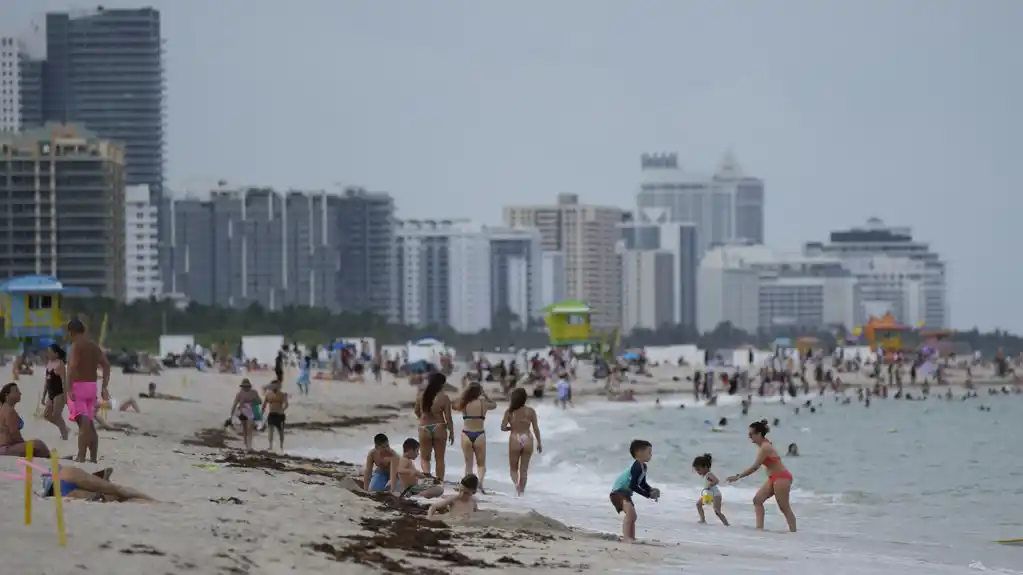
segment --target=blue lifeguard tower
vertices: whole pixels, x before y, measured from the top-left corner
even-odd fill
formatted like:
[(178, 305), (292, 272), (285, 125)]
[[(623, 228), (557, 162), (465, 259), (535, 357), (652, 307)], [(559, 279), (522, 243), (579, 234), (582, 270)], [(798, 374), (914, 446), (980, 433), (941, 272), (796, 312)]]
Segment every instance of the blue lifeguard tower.
[(0, 284), (0, 316), (3, 322), (4, 333), (7, 338), (18, 339), (25, 343), (33, 341), (61, 339), (64, 335), (67, 328), (61, 307), (63, 297), (70, 295), (89, 295), (90, 291), (85, 288), (76, 288), (65, 286), (56, 277), (39, 275), (14, 277)]

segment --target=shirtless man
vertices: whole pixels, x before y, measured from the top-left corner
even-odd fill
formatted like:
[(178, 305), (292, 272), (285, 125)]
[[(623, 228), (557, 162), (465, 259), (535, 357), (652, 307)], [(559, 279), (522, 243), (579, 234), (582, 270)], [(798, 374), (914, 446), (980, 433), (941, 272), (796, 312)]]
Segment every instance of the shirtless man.
[(274, 429), (278, 431), (280, 448), (283, 452), (284, 432), (284, 426), (286, 418), (285, 413), (288, 407), (288, 393), (281, 391), (281, 382), (273, 381), (265, 392), (262, 412), (266, 414), (265, 418), (268, 430), (269, 450), (273, 450)]
[(76, 317), (68, 323), (67, 332), (69, 340), (66, 373), (63, 379), (69, 412), (69, 418), (77, 424), (79, 429), (77, 462), (84, 462), (88, 450), (90, 454), (90, 461), (96, 464), (98, 455), (98, 434), (93, 423), (95, 409), (98, 402), (97, 391), (97, 371), (102, 370), (101, 398), (106, 401), (110, 400), (108, 389), (110, 377), (110, 365), (103, 351), (97, 344), (87, 337), (84, 323)]
[(443, 495), (444, 490), (442, 485), (428, 483), (432, 478), (421, 472), (415, 465), (419, 457), (420, 443), (411, 437), (403, 442), (403, 456), (391, 459), (390, 476), (391, 491), (398, 496), (414, 495), (425, 498), (433, 498)]
[(470, 474), (465, 476), (461, 481), (458, 487), (458, 492), (454, 495), (443, 499), (431, 505), (428, 510), (428, 518), (433, 518), (436, 514), (447, 510), (449, 516), (456, 517), (462, 517), (467, 516), (478, 510), (478, 503), (474, 496), (478, 487), (478, 478), (474, 475)]
[(386, 491), (390, 480), (391, 460), (399, 457), (389, 445), (389, 440), (386, 435), (381, 433), (374, 436), (374, 448), (370, 450), (366, 458), (363, 485), (367, 491), (376, 492)]

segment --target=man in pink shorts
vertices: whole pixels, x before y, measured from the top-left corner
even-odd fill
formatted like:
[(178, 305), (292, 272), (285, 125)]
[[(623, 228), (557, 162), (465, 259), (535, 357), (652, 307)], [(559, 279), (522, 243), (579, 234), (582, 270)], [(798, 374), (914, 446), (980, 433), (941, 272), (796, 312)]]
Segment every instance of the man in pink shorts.
[(110, 366), (105, 354), (97, 344), (87, 337), (84, 323), (77, 318), (70, 321), (67, 327), (69, 343), (68, 351), (67, 372), (64, 382), (68, 403), (69, 418), (77, 424), (79, 429), (77, 462), (84, 462), (88, 450), (91, 462), (96, 463), (98, 456), (98, 436), (93, 419), (98, 400), (97, 393), (97, 371), (102, 370), (102, 399), (109, 401), (108, 387), (110, 376)]

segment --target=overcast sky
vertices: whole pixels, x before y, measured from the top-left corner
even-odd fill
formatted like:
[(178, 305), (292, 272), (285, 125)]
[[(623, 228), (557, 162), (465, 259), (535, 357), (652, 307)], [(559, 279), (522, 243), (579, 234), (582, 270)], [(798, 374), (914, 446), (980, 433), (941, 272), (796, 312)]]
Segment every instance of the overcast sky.
[[(466, 217), (497, 224), (502, 204), (551, 202), (558, 192), (578, 192), (582, 201), (632, 207), (639, 177), (639, 155), (645, 151), (677, 151), (684, 168), (708, 173), (731, 146), (745, 171), (767, 180), (767, 242), (786, 251), (877, 215), (890, 224), (907, 225), (948, 259), (952, 322), (958, 328), (1002, 326), (1023, 333), (1023, 269), (1015, 263), (1023, 200), (1012, 172), (1021, 160), (1023, 81), (1019, 58), (1023, 51), (1023, 0), (508, 0), (420, 1), (380, 0), (171, 0), (146, 3), (162, 11), (168, 86), (168, 184), (226, 179), (232, 183), (324, 188), (335, 183), (391, 192), (403, 217)], [(97, 4), (70, 0), (0, 0), (0, 27), (23, 28), (47, 11)]]

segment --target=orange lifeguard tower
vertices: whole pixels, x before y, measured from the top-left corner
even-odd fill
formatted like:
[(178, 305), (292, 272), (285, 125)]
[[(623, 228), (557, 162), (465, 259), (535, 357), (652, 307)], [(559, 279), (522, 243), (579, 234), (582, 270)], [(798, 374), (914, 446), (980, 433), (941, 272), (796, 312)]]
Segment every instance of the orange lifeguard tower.
[(818, 347), (820, 342), (818, 338), (813, 336), (804, 336), (796, 339), (795, 343), (796, 345), (796, 349), (800, 352), (801, 356), (805, 356), (808, 351), (816, 347)]
[(890, 312), (879, 318), (871, 316), (863, 328), (863, 332), (871, 348), (875, 349), (879, 347), (885, 352), (896, 352), (902, 350), (902, 337), (904, 333), (910, 331), (909, 327), (897, 322)]

